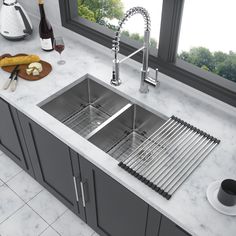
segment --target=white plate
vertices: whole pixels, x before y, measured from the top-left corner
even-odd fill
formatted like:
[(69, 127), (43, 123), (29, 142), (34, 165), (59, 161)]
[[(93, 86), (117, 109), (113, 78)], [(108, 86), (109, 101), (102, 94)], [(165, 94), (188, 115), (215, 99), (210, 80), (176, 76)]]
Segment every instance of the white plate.
[(217, 195), (222, 181), (215, 181), (208, 186), (206, 194), (207, 194), (207, 198), (212, 207), (221, 213), (227, 215), (231, 216), (235, 216), (236, 214), (236, 205), (231, 207), (223, 205), (218, 199)]

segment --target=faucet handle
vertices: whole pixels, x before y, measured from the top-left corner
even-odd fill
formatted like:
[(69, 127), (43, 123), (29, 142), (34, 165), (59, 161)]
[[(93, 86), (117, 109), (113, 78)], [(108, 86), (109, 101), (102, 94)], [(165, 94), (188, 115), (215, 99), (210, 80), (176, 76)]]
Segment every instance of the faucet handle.
[(153, 77), (148, 76), (145, 78), (145, 82), (155, 87), (158, 86), (159, 86), (160, 82), (158, 80), (158, 75), (159, 71), (157, 67), (155, 70), (155, 78), (151, 78)]

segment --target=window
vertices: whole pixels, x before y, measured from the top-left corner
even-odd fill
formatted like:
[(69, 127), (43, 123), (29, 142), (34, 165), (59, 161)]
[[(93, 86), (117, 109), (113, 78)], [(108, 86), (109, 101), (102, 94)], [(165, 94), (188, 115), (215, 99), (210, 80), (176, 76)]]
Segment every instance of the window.
[[(235, 39), (236, 31), (233, 26), (235, 5), (234, 0), (225, 1), (221, 0), (209, 1), (211, 0), (201, 0), (197, 1), (193, 0), (148, 0), (146, 1), (140, 0), (59, 0), (61, 13), (62, 25), (67, 28), (93, 40), (111, 49), (114, 36), (114, 27), (125, 11), (131, 7), (139, 5), (147, 9), (151, 16), (152, 27), (151, 28), (151, 36), (156, 43), (150, 48), (149, 65), (153, 69), (157, 68), (162, 72), (188, 85), (236, 107), (236, 86), (234, 74), (236, 57)], [(125, 25), (121, 39), (120, 46), (120, 54), (128, 55), (138, 49), (142, 43), (142, 36), (143, 24), (140, 26), (142, 19), (137, 18), (141, 16), (133, 16)], [(207, 48), (200, 53), (204, 55), (204, 61), (209, 57), (205, 52), (210, 53), (210, 58), (214, 63), (217, 57), (220, 62), (216, 65), (201, 63), (197, 64), (195, 60), (189, 60), (188, 52), (194, 55), (195, 51), (190, 51), (192, 47), (201, 47)], [(142, 52), (138, 52), (132, 59), (142, 62)], [(118, 4), (114, 9), (107, 3)], [(224, 59), (228, 68), (224, 69)], [(221, 51), (224, 53), (213, 53), (216, 51)], [(97, 6), (97, 10), (91, 9)], [(228, 54), (227, 50), (233, 50)], [(213, 48), (213, 41), (216, 46)], [(231, 63), (228, 59), (232, 59)]]
[[(152, 27), (150, 44), (152, 48), (157, 48), (159, 37), (161, 17), (162, 0), (150, 0), (146, 1), (140, 0), (132, 1), (134, 0), (118, 0), (114, 1), (110, 0), (78, 0), (78, 15), (83, 18), (92, 22), (97, 23), (112, 30), (116, 30), (119, 22), (123, 17), (126, 11), (135, 6), (141, 6), (145, 8), (149, 12), (151, 19), (151, 23), (153, 23), (154, 27)], [(139, 13), (130, 18), (124, 25), (122, 31), (122, 35), (130, 38), (131, 39), (143, 43), (144, 23), (143, 18)]]
[(227, 3), (222, 0), (217, 0), (213, 2), (210, 0), (189, 0), (185, 2), (181, 29), (180, 40), (178, 50), (178, 54), (180, 58), (203, 69), (214, 73), (234, 82), (236, 82), (236, 31), (234, 27), (236, 20), (235, 12), (236, 4), (235, 0), (228, 0)]

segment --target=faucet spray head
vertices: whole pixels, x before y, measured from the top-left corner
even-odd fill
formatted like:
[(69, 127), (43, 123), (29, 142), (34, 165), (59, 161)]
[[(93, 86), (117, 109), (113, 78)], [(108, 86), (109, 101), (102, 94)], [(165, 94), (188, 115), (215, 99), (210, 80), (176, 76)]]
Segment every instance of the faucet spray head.
[(111, 84), (115, 86), (119, 86), (121, 83), (120, 77), (119, 74), (119, 61), (118, 59), (114, 59), (113, 62), (113, 68), (112, 75)]

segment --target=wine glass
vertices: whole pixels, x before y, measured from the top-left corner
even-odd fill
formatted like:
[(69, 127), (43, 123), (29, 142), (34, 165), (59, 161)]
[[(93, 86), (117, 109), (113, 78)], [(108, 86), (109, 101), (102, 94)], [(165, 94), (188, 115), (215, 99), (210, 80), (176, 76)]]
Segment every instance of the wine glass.
[(62, 54), (61, 56), (63, 49), (64, 51), (65, 45), (62, 37), (56, 37), (54, 40), (54, 45), (53, 43), (55, 51), (57, 51), (60, 55), (60, 59), (57, 63), (58, 65), (62, 65), (66, 63), (66, 61), (62, 59)]

